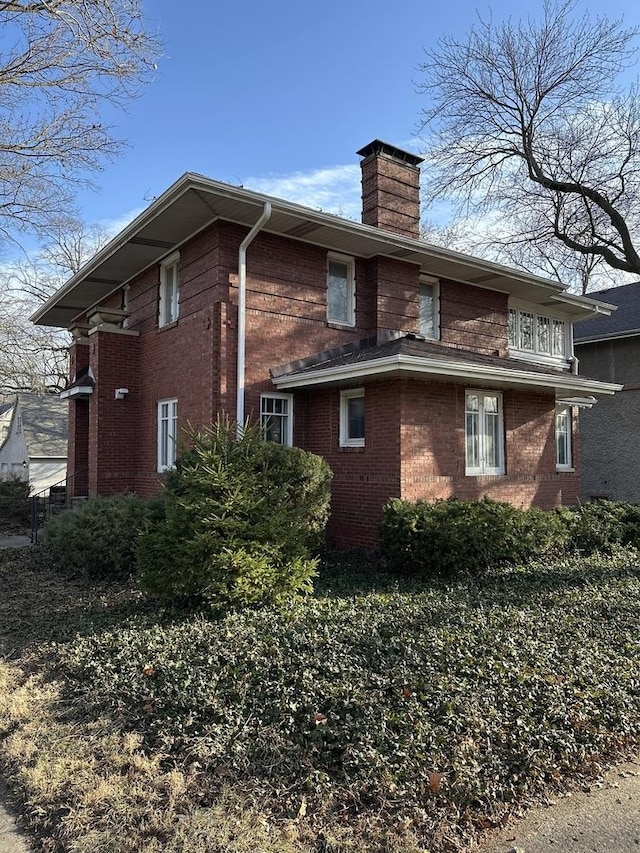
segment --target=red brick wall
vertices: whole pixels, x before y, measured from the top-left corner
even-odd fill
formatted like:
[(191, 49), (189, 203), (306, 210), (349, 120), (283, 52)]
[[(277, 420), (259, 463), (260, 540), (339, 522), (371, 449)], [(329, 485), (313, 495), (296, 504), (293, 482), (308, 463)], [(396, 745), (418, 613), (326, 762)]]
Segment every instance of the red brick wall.
[(440, 304), (441, 342), (449, 346), (455, 346), (486, 354), (506, 356), (507, 350), (508, 294), (480, 288), (457, 282), (444, 281), (440, 283)]
[[(90, 496), (111, 494), (135, 490), (139, 459), (138, 455), (140, 432), (140, 401), (139, 338), (133, 335), (98, 330), (90, 335), (89, 342), (91, 363), (96, 383), (94, 391), (89, 400), (89, 463), (88, 492)], [(129, 392), (123, 400), (115, 400), (115, 391), (119, 388), (127, 388)]]
[(557, 472), (555, 461), (555, 400), (553, 395), (514, 390), (505, 391), (503, 397), (506, 475), (465, 476), (465, 386), (460, 384), (426, 383), (404, 379), (401, 384), (402, 406), (402, 497), (409, 500), (446, 498), (454, 495), (467, 499), (478, 499), (486, 495), (496, 500), (503, 500), (522, 507), (535, 506), (545, 509), (575, 503), (578, 489), (577, 474), (570, 472)]
[[(327, 533), (330, 540), (341, 547), (371, 546), (377, 542), (377, 528), (382, 507), (389, 497), (400, 495), (400, 457), (399, 398), (393, 381), (368, 384), (365, 389), (365, 448), (339, 447), (339, 423), (340, 393), (338, 389), (320, 390), (309, 394), (305, 420), (308, 426), (303, 447), (324, 457), (333, 471), (332, 494), (332, 511)], [(297, 398), (298, 410), (302, 401)]]

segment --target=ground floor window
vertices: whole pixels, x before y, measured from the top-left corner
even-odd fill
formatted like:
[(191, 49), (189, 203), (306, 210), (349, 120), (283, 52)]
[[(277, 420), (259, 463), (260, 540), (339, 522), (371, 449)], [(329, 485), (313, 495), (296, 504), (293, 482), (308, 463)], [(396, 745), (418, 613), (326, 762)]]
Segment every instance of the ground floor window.
[(341, 392), (340, 401), (340, 446), (362, 447), (365, 443), (365, 405), (364, 388), (359, 388)]
[(262, 433), (265, 440), (289, 446), (293, 445), (293, 396), (288, 394), (266, 393), (261, 395), (260, 404), (260, 418)]
[(158, 445), (157, 468), (158, 472), (165, 471), (175, 466), (177, 441), (178, 403), (177, 399), (158, 401), (157, 425), (158, 429)]
[(556, 465), (559, 470), (566, 470), (572, 468), (572, 453), (571, 442), (572, 426), (571, 409), (568, 405), (557, 406), (556, 413), (555, 427), (556, 443)]
[(465, 444), (466, 462), (465, 471), (467, 475), (504, 474), (504, 454), (502, 397), (500, 393), (470, 390), (465, 393)]

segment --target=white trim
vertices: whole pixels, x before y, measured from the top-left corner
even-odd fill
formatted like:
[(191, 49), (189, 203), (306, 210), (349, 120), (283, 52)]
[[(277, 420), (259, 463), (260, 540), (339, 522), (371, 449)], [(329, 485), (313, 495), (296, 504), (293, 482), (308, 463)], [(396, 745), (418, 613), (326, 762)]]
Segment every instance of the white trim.
[(87, 397), (91, 395), (94, 390), (93, 386), (76, 386), (60, 392), (59, 397), (61, 400), (68, 399), (75, 397)]
[[(505, 475), (504, 413), (502, 393), (496, 390), (466, 388), (465, 393), (465, 422), (464, 426), (465, 436), (465, 476)], [(468, 440), (467, 423), (467, 415), (471, 413), (467, 409), (467, 401), (469, 396), (475, 396), (479, 398), (478, 419), (480, 428), (478, 433), (479, 439), (479, 465), (471, 467), (467, 465), (467, 444)], [(495, 414), (498, 419), (498, 442), (497, 453), (499, 465), (495, 466), (486, 466), (484, 456), (487, 433), (486, 428), (487, 414)], [(486, 413), (484, 400), (489, 397), (496, 397), (498, 409), (496, 413)]]
[[(419, 290), (418, 294), (419, 302), (419, 332), (427, 340), (440, 340), (440, 284), (439, 280), (429, 276), (420, 275), (419, 280)], [(420, 310), (421, 290), (422, 285), (431, 285), (433, 288), (433, 325), (434, 335), (426, 335), (421, 324)]]
[[(554, 433), (556, 449), (556, 470), (561, 471), (573, 471), (572, 424), (573, 423), (572, 410), (570, 405), (557, 405), (555, 412)], [(558, 422), (559, 416), (566, 416), (567, 422), (567, 430), (562, 434), (566, 436), (565, 448), (567, 459), (567, 463), (559, 463), (558, 458)]]
[[(179, 297), (180, 283), (179, 278), (180, 252), (177, 251), (165, 258), (160, 263), (159, 282), (159, 296), (158, 327), (161, 328), (170, 325), (178, 319), (179, 313)], [(167, 283), (166, 279), (168, 270), (173, 270), (173, 274), (172, 289), (170, 295), (170, 299), (167, 299)]]
[(459, 381), (485, 382), (502, 387), (522, 386), (555, 389), (562, 394), (572, 393), (603, 394), (610, 395), (622, 390), (622, 384), (604, 382), (583, 378), (567, 372), (560, 372), (555, 376), (522, 370), (505, 369), (483, 365), (457, 364), (442, 359), (400, 355), (392, 356), (329, 368), (313, 370), (304, 373), (275, 377), (271, 380), (280, 389), (290, 389), (356, 380), (388, 374), (410, 373), (421, 376), (439, 377)]
[(293, 446), (293, 441), (294, 395), (289, 393), (275, 392), (264, 392), (260, 394), (260, 420), (261, 428), (264, 428), (263, 416), (267, 417), (274, 413), (263, 412), (263, 401), (270, 399), (276, 399), (288, 401), (288, 411), (283, 415), (277, 414), (276, 417), (281, 417), (284, 421), (284, 441), (281, 443), (287, 446)]
[[(355, 323), (356, 284), (355, 275), (355, 262), (354, 257), (333, 252), (327, 252), (327, 259), (326, 283), (327, 291), (327, 306), (326, 319), (327, 323), (353, 327)], [(329, 266), (331, 261), (346, 266), (346, 319), (334, 317), (330, 316), (329, 295)]]
[(341, 447), (364, 447), (365, 443), (365, 434), (361, 437), (349, 437), (349, 401), (353, 399), (365, 399), (365, 390), (362, 386), (361, 388), (351, 389), (340, 392), (340, 413), (339, 436), (339, 442)]
[[(177, 432), (178, 402), (177, 398), (169, 398), (157, 401), (157, 472), (162, 473), (173, 468), (175, 464), (177, 445)], [(164, 431), (163, 426), (166, 421), (167, 427), (167, 444), (165, 449), (164, 445)], [(163, 406), (167, 406), (167, 413), (165, 417), (161, 410)]]

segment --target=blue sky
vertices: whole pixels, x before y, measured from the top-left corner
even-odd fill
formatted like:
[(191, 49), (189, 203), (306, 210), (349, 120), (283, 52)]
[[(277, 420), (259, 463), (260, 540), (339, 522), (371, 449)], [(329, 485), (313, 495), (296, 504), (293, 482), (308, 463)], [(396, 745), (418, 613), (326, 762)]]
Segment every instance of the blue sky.
[[(499, 19), (540, 11), (541, 2), (522, 4), (514, 13), (514, 4), (501, 0), (487, 4), (471, 2), (437, 3), (420, 0), (325, 0), (321, 4), (289, 0), (218, 2), (207, 0), (145, 0), (146, 17), (164, 40), (164, 56), (159, 60), (157, 78), (127, 110), (106, 117), (116, 125), (116, 134), (129, 142), (126, 152), (93, 178), (100, 192), (83, 191), (77, 200), (85, 220), (124, 224), (187, 170), (353, 217), (359, 218), (359, 165), (355, 151), (376, 137), (419, 152), (421, 143), (416, 134), (425, 99), (415, 91), (425, 47), (433, 46), (441, 34), (464, 35), (479, 13)], [(631, 0), (580, 2), (576, 10), (617, 17), (623, 15), (628, 26), (640, 23), (640, 13)]]

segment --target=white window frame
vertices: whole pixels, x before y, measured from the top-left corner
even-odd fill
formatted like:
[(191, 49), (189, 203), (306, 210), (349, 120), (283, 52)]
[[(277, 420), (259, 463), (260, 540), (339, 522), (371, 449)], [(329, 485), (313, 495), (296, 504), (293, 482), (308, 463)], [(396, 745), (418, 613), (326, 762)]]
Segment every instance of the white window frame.
[[(163, 260), (160, 264), (159, 305), (159, 328), (172, 324), (178, 319), (179, 313), (179, 291), (180, 287), (179, 274), (179, 269), (180, 253), (177, 251)], [(172, 271), (173, 278), (171, 292), (168, 291), (168, 277), (169, 271)]]
[[(326, 300), (327, 312), (327, 322), (344, 326), (355, 326), (355, 320), (356, 286), (355, 273), (355, 262), (353, 257), (333, 253), (327, 255), (327, 267), (326, 276), (327, 296)], [(331, 316), (330, 309), (329, 291), (330, 283), (330, 266), (331, 262), (344, 265), (346, 269), (346, 317), (341, 317)]]
[[(556, 405), (555, 416), (556, 467), (557, 471), (573, 471), (572, 441), (572, 428), (573, 422), (571, 405)], [(564, 447), (566, 458), (565, 462), (560, 462), (560, 445), (559, 443), (562, 436), (564, 440)], [(561, 429), (561, 424), (564, 420), (565, 427)]]
[[(429, 277), (421, 276), (419, 283), (419, 333), (427, 339), (432, 340), (439, 340), (440, 336), (440, 283), (438, 279), (434, 279)], [(433, 309), (432, 316), (433, 334), (429, 334), (423, 322), (421, 307), (422, 307), (422, 287), (426, 285), (433, 288)]]
[[(365, 435), (356, 437), (349, 436), (349, 402), (353, 399), (360, 398), (364, 400), (365, 396), (365, 388), (360, 388), (345, 390), (340, 393), (340, 417), (339, 438), (340, 446), (345, 447), (364, 447), (365, 443)], [(365, 421), (365, 431), (366, 429), (366, 419)]]
[[(178, 398), (170, 398), (158, 401), (157, 406), (157, 471), (161, 473), (171, 469), (175, 466), (177, 451), (178, 425)], [(165, 428), (166, 432), (166, 443), (165, 440)]]
[[(465, 389), (465, 421), (464, 425), (465, 441), (465, 475), (470, 476), (497, 475), (503, 475), (505, 471), (504, 413), (502, 393), (494, 390), (472, 389)], [(497, 398), (498, 436), (498, 466), (488, 466), (485, 461), (485, 443), (488, 432), (487, 427), (487, 418), (490, 413), (485, 413), (485, 401), (487, 397)], [(478, 420), (480, 428), (478, 433), (479, 441), (479, 464), (475, 466), (468, 465), (468, 443), (470, 439), (468, 427), (468, 415), (473, 413), (469, 412), (467, 401), (470, 396), (475, 396), (479, 398)]]
[[(511, 353), (524, 360), (558, 365), (559, 363), (566, 364), (569, 360), (571, 353), (571, 345), (572, 325), (569, 320), (557, 314), (540, 310), (540, 306), (530, 305), (524, 303), (510, 302), (509, 306), (508, 335), (508, 346)], [(532, 317), (532, 346), (528, 348), (521, 348), (522, 321), (523, 315)], [(544, 322), (548, 324), (548, 349), (543, 349), (540, 345), (540, 332)], [(561, 323), (563, 342), (562, 351), (558, 352), (555, 346), (555, 330)], [(510, 329), (515, 315), (514, 332), (515, 340), (511, 340)]]
[[(281, 443), (286, 446), (293, 446), (293, 394), (289, 394), (276, 392), (265, 392), (260, 395), (260, 424), (264, 434), (267, 419), (273, 416), (282, 418), (284, 422), (284, 427), (282, 432), (284, 440)], [(273, 413), (265, 411), (267, 400), (281, 400), (287, 402), (287, 411), (285, 414)]]

